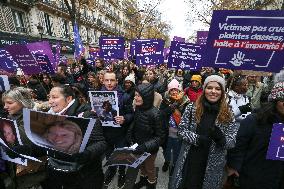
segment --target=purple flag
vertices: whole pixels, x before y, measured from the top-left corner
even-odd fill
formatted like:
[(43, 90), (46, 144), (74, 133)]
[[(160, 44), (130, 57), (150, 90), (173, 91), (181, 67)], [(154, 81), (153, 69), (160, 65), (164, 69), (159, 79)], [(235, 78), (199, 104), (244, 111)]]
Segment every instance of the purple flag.
[(56, 52), (54, 57), (55, 61), (54, 65), (53, 63), (53, 68), (56, 68), (57, 66), (60, 62), (61, 47), (61, 46), (60, 42), (56, 42)]
[(14, 60), (12, 56), (6, 49), (0, 48), (0, 69), (4, 70), (10, 73), (11, 73), (15, 72), (17, 67), (18, 67), (18, 65)]
[(273, 127), (271, 135), (270, 142), (268, 147), (266, 159), (276, 160), (280, 160), (284, 161), (284, 124), (280, 123), (277, 123), (273, 124)]
[(219, 67), (240, 70), (247, 70), (264, 71), (279, 72), (279, 70), (283, 68), (284, 62), (284, 45), (283, 41), (284, 39), (284, 32), (283, 28), (284, 22), (284, 11), (243, 10), (239, 11), (231, 10), (223, 10), (221, 11), (214, 11), (212, 17), (210, 30), (208, 36), (204, 60), (209, 67)]
[(185, 38), (180, 37), (176, 36), (174, 36), (173, 39), (173, 41), (184, 42), (185, 42)]
[(74, 44), (75, 50), (74, 55), (75, 59), (80, 58), (81, 58), (82, 53), (84, 53), (84, 49), (85, 50), (83, 46), (83, 44), (81, 40), (80, 34), (79, 33), (79, 29), (77, 23), (75, 23), (74, 26)]
[(145, 40), (138, 40), (135, 42), (136, 62), (137, 65), (143, 65), (160, 64), (164, 63), (163, 51), (164, 47), (165, 41), (161, 39), (149, 39)]
[(124, 54), (124, 59), (128, 59), (129, 55), (130, 51), (129, 53), (130, 49), (125, 49)]
[(196, 44), (202, 45), (206, 45), (207, 40), (209, 31), (197, 31), (197, 40)]
[(38, 74), (42, 72), (41, 68), (37, 62), (34, 57), (29, 50), (26, 45), (14, 44), (15, 45), (6, 46), (5, 49), (6, 50), (11, 54), (13, 58), (17, 63), (18, 65), (26, 75)]
[(124, 46), (124, 42), (125, 42), (123, 37), (100, 37), (99, 41), (100, 51), (100, 58), (102, 58), (106, 60), (121, 59), (125, 58), (124, 57), (124, 51), (125, 47)]
[(164, 54), (164, 59), (167, 60), (169, 55), (170, 49), (171, 48), (164, 48), (163, 52)]
[(26, 45), (30, 51), (34, 56), (36, 60), (44, 73), (54, 74), (54, 70), (52, 65), (56, 64), (55, 63), (53, 55), (50, 44), (46, 41), (44, 41), (40, 42), (30, 43)]
[(171, 44), (170, 51), (168, 59), (168, 66), (169, 68), (173, 68), (187, 70), (197, 70), (201, 68), (202, 46), (198, 45), (189, 43), (181, 43), (176, 41), (172, 41)]

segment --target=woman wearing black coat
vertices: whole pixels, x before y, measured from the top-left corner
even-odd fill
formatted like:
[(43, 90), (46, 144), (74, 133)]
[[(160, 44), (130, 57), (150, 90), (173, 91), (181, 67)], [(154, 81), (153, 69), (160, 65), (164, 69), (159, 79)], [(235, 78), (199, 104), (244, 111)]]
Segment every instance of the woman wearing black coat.
[(236, 149), (228, 158), (227, 166), (229, 175), (234, 175), (239, 176), (240, 182), (240, 188), (245, 189), (280, 189), (283, 178), (283, 161), (272, 160), (266, 159), (267, 151), (269, 145), (272, 128), (274, 123), (283, 123), (284, 119), (284, 82), (278, 82), (273, 88), (269, 97), (269, 102), (265, 104), (255, 113), (249, 116), (241, 122), (237, 137)]
[(135, 184), (134, 188), (138, 189), (144, 186), (148, 189), (155, 188), (156, 182), (157, 182), (155, 165), (155, 161), (159, 147), (162, 143), (164, 139), (165, 135), (162, 126), (160, 112), (157, 108), (153, 106), (154, 96), (154, 88), (152, 84), (147, 83), (139, 85), (136, 89), (134, 100), (136, 107), (134, 118), (134, 123), (130, 127), (128, 133), (128, 138), (129, 142), (138, 144), (135, 153), (139, 154), (143, 154), (145, 152), (152, 153), (143, 163), (140, 168), (141, 172), (141, 176), (139, 182)]
[[(37, 157), (45, 154), (48, 158), (47, 173), (47, 178), (43, 185), (43, 189), (60, 189), (64, 188), (71, 189), (101, 189), (103, 184), (104, 177), (102, 167), (102, 162), (101, 157), (105, 152), (107, 145), (104, 138), (101, 124), (98, 118), (92, 131), (85, 149), (83, 152), (70, 155), (57, 151), (45, 150), (34, 145), (24, 145), (14, 149), (20, 153), (30, 155)], [(97, 118), (90, 110), (92, 109), (86, 104), (80, 104), (79, 100), (75, 96), (74, 90), (69, 86), (64, 85), (52, 88), (49, 95), (49, 104), (51, 108), (48, 113), (53, 114), (81, 117), (92, 118)]]
[[(104, 153), (106, 149), (107, 145), (103, 136), (103, 133), (101, 123), (97, 120), (85, 150), (81, 153), (78, 153), (71, 156), (57, 152), (48, 152), (48, 178), (46, 184), (46, 188), (51, 189), (67, 188), (70, 189), (101, 189), (103, 182), (104, 178), (102, 168), (102, 162), (101, 157)], [(76, 99), (73, 91), (71, 87), (67, 86), (59, 86), (51, 89), (50, 94), (49, 103), (51, 107), (49, 113), (63, 115), (85, 117), (92, 118), (96, 118), (90, 110), (90, 107), (86, 104), (80, 104), (78, 100)]]

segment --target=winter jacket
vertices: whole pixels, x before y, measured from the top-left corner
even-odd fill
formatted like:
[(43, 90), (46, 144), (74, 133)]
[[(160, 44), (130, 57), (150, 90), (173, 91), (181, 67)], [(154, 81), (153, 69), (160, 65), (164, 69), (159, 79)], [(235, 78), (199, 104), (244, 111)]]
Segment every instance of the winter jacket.
[[(217, 148), (214, 141), (210, 144), (206, 170), (202, 189), (217, 189), (222, 188), (222, 180), (224, 172), (224, 167), (226, 163), (225, 157), (227, 149), (233, 148), (235, 144), (235, 140), (237, 132), (237, 128), (234, 120), (228, 124), (221, 124), (216, 119), (215, 125), (221, 130), (224, 135), (226, 139), (226, 144), (221, 148)], [(187, 168), (185, 163), (189, 152), (192, 145), (198, 146), (197, 142), (200, 135), (196, 134), (197, 124), (195, 119), (196, 107), (192, 103), (187, 106), (185, 111), (182, 117), (180, 125), (178, 127), (178, 135), (183, 141), (178, 159), (174, 169), (173, 178), (170, 182), (170, 188), (175, 189), (179, 188), (183, 178), (184, 168)]]
[(246, 119), (242, 120), (237, 136), (237, 141), (236, 146), (233, 151), (229, 154), (227, 162), (228, 166), (238, 171), (240, 175), (240, 185), (242, 189), (279, 189), (280, 183), (282, 179), (283, 173), (283, 161), (271, 160), (266, 159), (267, 149), (268, 149), (273, 123), (280, 122), (275, 119), (274, 121), (258, 121), (256, 118), (256, 114), (250, 114)]
[[(247, 115), (248, 114), (242, 114), (239, 108), (240, 106), (245, 105), (249, 103), (250, 105), (250, 98), (247, 96), (242, 94), (238, 94), (235, 92), (231, 90), (230, 90), (228, 94), (228, 103), (231, 107), (235, 117), (237, 123), (239, 126), (240, 121), (244, 119)], [(248, 115), (250, 113), (249, 111)]]
[(191, 88), (193, 87), (189, 87), (185, 89), (184, 92), (188, 97), (191, 102), (195, 102), (200, 95), (201, 95), (203, 91), (201, 87), (200, 87), (197, 89)]
[(166, 130), (169, 129), (169, 136), (177, 138), (177, 126), (176, 128), (170, 127), (169, 121), (170, 122), (171, 115), (175, 112), (176, 108), (182, 115), (186, 107), (189, 103), (189, 100), (187, 96), (185, 95), (183, 95), (181, 99), (178, 101), (171, 100), (168, 91), (167, 93), (166, 91), (165, 96), (161, 104), (160, 109), (162, 118), (163, 126)]
[[(89, 140), (83, 153), (89, 153), (88, 159), (85, 163), (77, 162), (76, 161), (73, 156), (68, 155), (57, 151), (48, 151), (48, 179), (47, 181), (48, 187), (55, 186), (59, 184), (60, 185), (66, 181), (70, 186), (73, 183), (83, 188), (85, 188), (82, 186), (89, 183), (89, 188), (94, 188), (98, 187), (102, 184), (103, 178), (102, 164), (101, 157), (105, 152), (107, 145), (103, 133), (103, 129), (100, 122), (98, 118), (94, 127), (91, 133)], [(92, 112), (84, 110), (89, 110), (89, 105), (80, 105), (76, 99), (75, 102), (61, 115), (75, 116), (79, 115), (88, 118), (97, 118)], [(57, 178), (58, 183), (53, 183)], [(73, 180), (80, 178), (80, 180)], [(91, 186), (95, 184), (98, 186)], [(58, 177), (62, 178), (58, 180)]]
[(162, 127), (160, 112), (157, 108), (153, 106), (154, 96), (154, 87), (149, 83), (145, 83), (147, 84), (142, 84), (137, 87), (137, 92), (141, 95), (143, 99), (143, 103), (141, 106), (137, 106), (135, 112), (134, 121), (130, 128), (129, 127), (127, 138), (129, 142), (134, 143), (138, 143), (138, 145), (145, 145), (147, 152), (152, 153), (156, 153), (158, 150), (160, 145), (162, 144), (165, 137), (165, 133)]
[(248, 90), (246, 93), (246, 94), (249, 98), (250, 96), (251, 102), (252, 109), (256, 109), (260, 108), (261, 103), (260, 101), (262, 92), (264, 88), (264, 84), (260, 82), (256, 83), (258, 84), (253, 84), (249, 85)]

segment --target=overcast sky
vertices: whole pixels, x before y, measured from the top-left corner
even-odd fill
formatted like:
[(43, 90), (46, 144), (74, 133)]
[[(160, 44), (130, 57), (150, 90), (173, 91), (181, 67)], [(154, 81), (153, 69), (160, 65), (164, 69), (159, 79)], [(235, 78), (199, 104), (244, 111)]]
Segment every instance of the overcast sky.
[(172, 25), (172, 30), (170, 34), (171, 38), (175, 36), (183, 37), (187, 39), (194, 31), (199, 30), (209, 30), (201, 24), (196, 24), (193, 26), (186, 22), (186, 14), (188, 10), (187, 7), (189, 6), (183, 1), (185, 0), (162, 0), (162, 3), (160, 4), (158, 8), (162, 14), (162, 20), (170, 21), (168, 22)]

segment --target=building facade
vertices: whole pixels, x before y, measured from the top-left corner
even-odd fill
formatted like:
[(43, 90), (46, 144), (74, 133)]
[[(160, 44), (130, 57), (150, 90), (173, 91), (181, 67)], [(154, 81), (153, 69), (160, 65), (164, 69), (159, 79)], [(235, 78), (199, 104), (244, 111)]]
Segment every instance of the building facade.
[[(47, 40), (52, 44), (54, 44), (58, 41), (60, 41), (62, 45), (62, 53), (68, 54), (71, 56), (74, 51), (73, 42), (73, 29), (70, 14), (64, 0), (2, 0), (0, 3), (0, 47), (8, 44), (19, 43), (28, 41)], [(98, 46), (99, 37), (102, 35), (113, 36), (124, 36), (129, 29), (129, 18), (124, 9), (125, 2), (122, 3), (122, 0), (95, 0), (90, 4), (80, 6), (79, 19), (77, 16), (77, 20), (82, 41), (87, 49), (89, 48)]]

